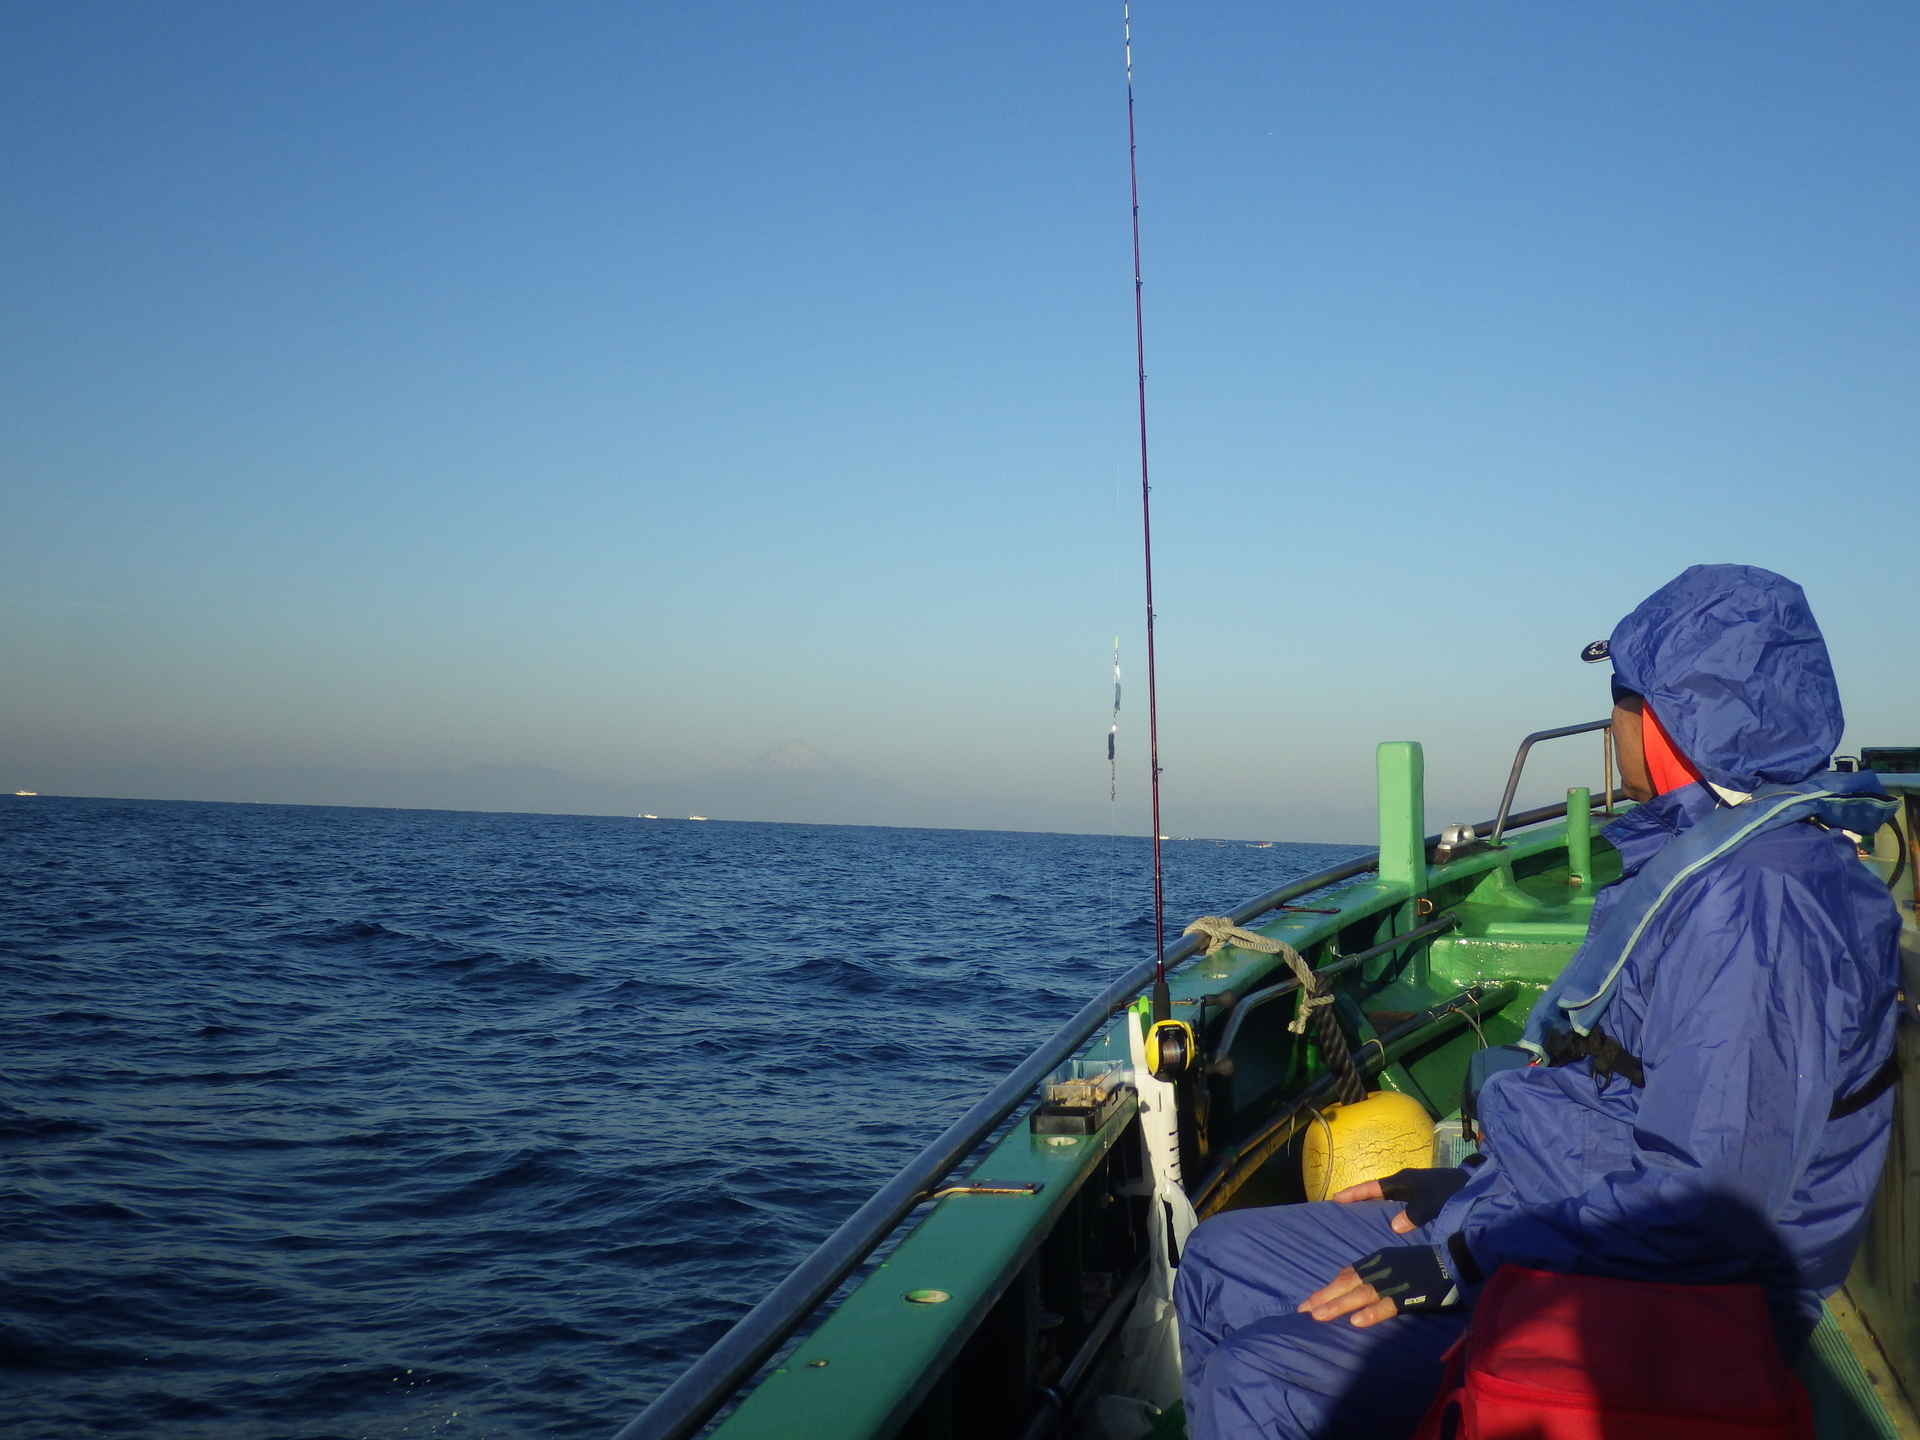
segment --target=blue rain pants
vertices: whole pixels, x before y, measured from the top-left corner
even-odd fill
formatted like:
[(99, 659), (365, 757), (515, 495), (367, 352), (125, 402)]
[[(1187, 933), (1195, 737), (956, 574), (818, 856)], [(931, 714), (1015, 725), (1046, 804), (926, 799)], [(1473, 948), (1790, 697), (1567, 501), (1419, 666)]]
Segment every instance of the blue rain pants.
[(1189, 1437), (1197, 1440), (1406, 1440), (1440, 1388), (1443, 1354), (1467, 1326), (1467, 1311), (1398, 1316), (1363, 1330), (1344, 1318), (1322, 1323), (1294, 1308), (1344, 1267), (1384, 1247), (1436, 1242), (1432, 1226), (1395, 1236), (1389, 1220), (1405, 1207), (1393, 1202), (1342, 1204), (1322, 1202), (1230, 1211), (1203, 1222), (1187, 1240), (1176, 1281)]

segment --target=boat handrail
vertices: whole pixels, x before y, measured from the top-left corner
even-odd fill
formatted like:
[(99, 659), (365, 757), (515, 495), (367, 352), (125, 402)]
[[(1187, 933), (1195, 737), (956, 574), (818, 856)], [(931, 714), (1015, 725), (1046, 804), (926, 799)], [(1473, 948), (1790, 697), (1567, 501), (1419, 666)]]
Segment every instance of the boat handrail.
[[(1346, 955), (1341, 955), (1312, 971), (1316, 982), (1452, 930), (1460, 923), (1458, 917), (1449, 911), (1375, 946)], [(1289, 972), (1282, 980), (1236, 999), (1214, 1051), (1215, 1063), (1228, 1058), (1248, 1013), (1298, 990), (1301, 984), (1299, 977)]]
[(1143, 1256), (1130, 1275), (1115, 1291), (1079, 1344), (1073, 1358), (1059, 1377), (1040, 1389), (1044, 1404), (1024, 1431), (1022, 1440), (1044, 1440), (1058, 1429), (1081, 1385), (1106, 1347), (1115, 1329), (1125, 1320), (1151, 1272), (1150, 1257)]
[[(633, 1420), (617, 1431), (614, 1440), (682, 1440), (694, 1434), (909, 1214), (1054, 1072), (1069, 1060), (1153, 979), (1156, 964), (1149, 958), (1118, 977), (885, 1184)], [(1301, 897), (1378, 869), (1377, 848), (1356, 858), (1293, 881), (1230, 911), (1228, 918), (1239, 926)], [(1562, 803), (1506, 817), (1504, 824), (1519, 827), (1563, 816), (1567, 807)], [(1204, 937), (1190, 936), (1167, 950), (1168, 969), (1198, 954)], [(1495, 822), (1482, 822), (1475, 830), (1491, 829)], [(1425, 837), (1430, 849), (1441, 837)]]
[[(1516, 754), (1496, 817), (1487, 832), (1477, 825), (1472, 827), (1476, 835), (1486, 833), (1491, 844), (1497, 846), (1508, 824), (1523, 824), (1521, 817), (1510, 817), (1510, 811), (1530, 749), (1537, 742), (1600, 730), (1611, 730), (1612, 720), (1608, 717), (1600, 720), (1535, 732), (1524, 737)], [(1612, 798), (1612, 763), (1609, 749), (1607, 761), (1606, 792), (1609, 811)]]

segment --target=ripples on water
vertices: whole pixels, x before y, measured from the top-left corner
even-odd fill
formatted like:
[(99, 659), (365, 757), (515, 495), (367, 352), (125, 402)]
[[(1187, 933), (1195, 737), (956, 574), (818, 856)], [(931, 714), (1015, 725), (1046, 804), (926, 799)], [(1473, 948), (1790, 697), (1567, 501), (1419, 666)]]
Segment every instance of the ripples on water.
[[(1107, 837), (352, 809), (0, 797), (0, 871), (9, 894), (0, 948), (8, 1017), (3, 1033), (0, 1366), (10, 1371), (0, 1430), (10, 1438), (115, 1433), (167, 1439), (608, 1436), (905, 1160), (1114, 974), (1151, 947), (1145, 840)], [(1356, 852), (1350, 846), (1169, 845), (1169, 918), (1222, 908)]]

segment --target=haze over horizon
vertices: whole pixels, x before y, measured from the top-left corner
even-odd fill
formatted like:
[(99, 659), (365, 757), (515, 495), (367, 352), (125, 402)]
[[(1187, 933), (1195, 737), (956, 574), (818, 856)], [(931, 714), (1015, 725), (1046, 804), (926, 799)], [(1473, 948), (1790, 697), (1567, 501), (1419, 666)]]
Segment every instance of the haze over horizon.
[[(619, 783), (587, 781), (552, 768), (529, 764), (477, 764), (455, 769), (354, 769), (339, 767), (270, 767), (199, 769), (140, 766), (31, 772), (25, 794), (50, 796), (473, 811), (949, 829), (1015, 830), (1143, 836), (1150, 832), (1147, 809), (1139, 804), (1004, 797), (986, 799), (930, 794), (862, 773), (798, 741), (786, 740), (740, 765), (689, 776)], [(1362, 797), (1343, 809), (1305, 803), (1174, 804), (1165, 810), (1162, 823), (1183, 838), (1363, 843), (1375, 838), (1375, 817)], [(0, 797), (12, 783), (0, 779)]]
[[(16, 6), (0, 19), (0, 206), (12, 243), (0, 273), (0, 676), (0, 784), (53, 790), (45, 775), (438, 774), (530, 765), (612, 793), (731, 771), (791, 736), (859, 776), (988, 824), (1105, 812), (1112, 638), (1123, 648), (1122, 816), (1142, 831), (1145, 772), (1124, 105), (1117, 7), (985, 5), (965, 25), (929, 8), (466, 3), (263, 8), (226, 0)], [(1851, 720), (1846, 746), (1920, 743), (1920, 678), (1913, 666), (1916, 362), (1920, 13), (1895, 3), (1305, 8), (1247, 3), (1135, 11), (1168, 826), (1208, 814), (1342, 827), (1369, 806), (1376, 741), (1424, 741), (1434, 823), (1489, 815), (1519, 736), (1604, 712), (1605, 672), (1573, 658), (1645, 594), (1692, 562), (1761, 563), (1801, 581), (1829, 634)], [(1598, 778), (1585, 738), (1540, 752), (1523, 804)]]

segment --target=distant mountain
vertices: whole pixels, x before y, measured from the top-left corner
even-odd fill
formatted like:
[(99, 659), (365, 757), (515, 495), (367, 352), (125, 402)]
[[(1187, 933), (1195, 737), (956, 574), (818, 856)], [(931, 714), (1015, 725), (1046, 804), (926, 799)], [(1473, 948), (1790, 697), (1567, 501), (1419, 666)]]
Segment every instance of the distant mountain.
[(934, 823), (922, 816), (929, 801), (887, 781), (858, 771), (816, 751), (802, 741), (788, 740), (776, 745), (741, 766), (717, 770), (682, 781), (646, 782), (620, 789), (636, 798), (636, 813), (701, 814), (710, 818), (821, 823), (919, 825)]
[(50, 769), (8, 765), (0, 775), (39, 776), (39, 783), (17, 782), (45, 794), (373, 807), (528, 811), (548, 813), (616, 813), (623, 807), (610, 804), (604, 788), (539, 765), (476, 765), (460, 769), (424, 770), (313, 767), (198, 769), (179, 767), (130, 767), (83, 769)]
[[(423, 770), (305, 767), (214, 770), (153, 767), (74, 770), (0, 764), (0, 790), (22, 788), (57, 795), (563, 814), (617, 814), (783, 822), (1066, 832), (1146, 834), (1148, 818), (1140, 807), (1017, 799), (980, 799), (925, 796), (847, 766), (798, 740), (786, 740), (741, 765), (683, 779), (620, 784), (589, 782), (547, 767), (523, 764)], [(1315, 806), (1194, 806), (1172, 803), (1164, 816), (1169, 835), (1362, 843), (1373, 836), (1372, 810), (1345, 811)]]
[(839, 762), (816, 751), (804, 741), (787, 740), (775, 745), (740, 768), (751, 771), (816, 771), (837, 770), (851, 774), (856, 773)]

